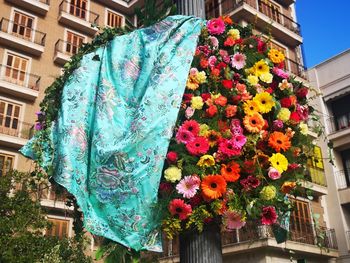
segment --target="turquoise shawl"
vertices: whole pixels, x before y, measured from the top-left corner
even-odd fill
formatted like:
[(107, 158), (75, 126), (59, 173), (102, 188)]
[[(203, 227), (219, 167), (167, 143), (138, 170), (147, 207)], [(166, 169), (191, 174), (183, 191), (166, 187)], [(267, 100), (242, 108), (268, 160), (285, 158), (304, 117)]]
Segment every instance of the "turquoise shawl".
[[(172, 16), (151, 27), (138, 30), (126, 35), (116, 37), (105, 46), (83, 57), (80, 67), (76, 70), (64, 87), (61, 108), (57, 119), (51, 128), (51, 142), (55, 153), (51, 156), (44, 146), (46, 142), (42, 142), (45, 160), (41, 166), (54, 165), (54, 180), (63, 186), (76, 197), (79, 206), (83, 212), (85, 228), (92, 233), (108, 238), (136, 250), (161, 251), (161, 235), (159, 230), (160, 220), (157, 209), (157, 195), (163, 164), (184, 91), (188, 74), (203, 21), (194, 17)], [(20, 150), (25, 156), (35, 159), (33, 144), (37, 139), (37, 135)]]

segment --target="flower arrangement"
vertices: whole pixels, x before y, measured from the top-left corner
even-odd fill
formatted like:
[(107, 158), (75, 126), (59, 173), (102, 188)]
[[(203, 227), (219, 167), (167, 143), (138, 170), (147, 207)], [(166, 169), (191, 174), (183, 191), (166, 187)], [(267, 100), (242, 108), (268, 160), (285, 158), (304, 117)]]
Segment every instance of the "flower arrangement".
[(285, 58), (281, 51), (267, 48), (267, 43), (260, 37), (252, 34), (251, 29), (234, 24), (230, 18), (222, 17), (208, 21), (201, 34), (188, 79), (174, 134), (169, 147), (159, 191), (160, 199), (167, 207), (163, 223), (163, 229), (169, 238), (183, 231), (196, 229), (201, 232), (204, 226), (211, 222), (222, 223), (223, 228), (229, 231), (243, 227), (248, 220), (258, 220), (265, 225), (279, 224), (290, 210), (290, 203), (286, 195), (294, 193), (298, 186), (298, 181), (303, 178), (306, 161), (302, 146), (309, 144), (307, 120), (312, 109), (307, 103), (308, 88), (284, 70)]

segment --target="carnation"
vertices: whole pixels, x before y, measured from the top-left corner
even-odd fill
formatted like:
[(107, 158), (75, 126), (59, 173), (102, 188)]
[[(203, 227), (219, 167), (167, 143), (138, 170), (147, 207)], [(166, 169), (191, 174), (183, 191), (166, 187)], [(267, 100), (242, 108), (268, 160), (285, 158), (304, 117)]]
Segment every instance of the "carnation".
[(281, 108), (277, 116), (278, 119), (284, 122), (287, 122), (289, 120), (291, 113), (289, 109), (287, 108)]
[(272, 83), (273, 77), (274, 76), (270, 73), (264, 73), (260, 75), (259, 78), (260, 80), (264, 82), (270, 84), (268, 83)]
[(194, 96), (193, 98), (192, 96), (191, 103), (191, 108), (199, 110), (201, 110), (204, 104), (202, 99), (201, 96)]
[(171, 151), (167, 153), (166, 157), (168, 162), (171, 163), (171, 164), (176, 162), (178, 158), (178, 154), (176, 152), (172, 151)]
[(274, 73), (278, 76), (284, 79), (285, 79), (289, 78), (289, 74), (283, 70), (277, 67), (275, 67), (272, 69), (273, 73)]
[(277, 222), (277, 217), (278, 217), (276, 212), (275, 207), (271, 206), (264, 206), (262, 210), (261, 219), (261, 223), (264, 225), (271, 225)]
[(259, 80), (257, 76), (251, 75), (250, 74), (247, 78), (248, 82), (252, 85), (254, 86), (258, 84)]
[(239, 39), (240, 37), (240, 31), (237, 29), (231, 29), (228, 31), (228, 35), (235, 40)]
[(175, 166), (169, 166), (164, 172), (164, 178), (168, 181), (173, 182), (173, 183), (180, 180), (182, 175), (182, 170)]
[(308, 133), (308, 125), (305, 123), (301, 122), (299, 125), (300, 130), (301, 134), (305, 135), (305, 137)]
[(279, 179), (281, 177), (281, 173), (276, 169), (272, 167), (271, 166), (268, 170), (268, 175), (270, 179), (275, 180)]

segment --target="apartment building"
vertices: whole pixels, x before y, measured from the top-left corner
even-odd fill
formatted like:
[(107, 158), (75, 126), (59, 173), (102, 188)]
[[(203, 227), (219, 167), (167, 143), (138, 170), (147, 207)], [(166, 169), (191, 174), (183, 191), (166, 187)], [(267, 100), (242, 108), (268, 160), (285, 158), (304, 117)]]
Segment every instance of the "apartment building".
[[(321, 63), (308, 70), (310, 84), (318, 90), (322, 94), (315, 106), (322, 114), (322, 121), (325, 126), (328, 139), (333, 145), (332, 153), (334, 165), (326, 162), (325, 168), (328, 185), (328, 194), (326, 197), (326, 203), (328, 208), (329, 216), (328, 220), (331, 227), (335, 229), (336, 235), (338, 240), (339, 254), (338, 262), (350, 262), (350, 255), (349, 251), (350, 247), (350, 110), (349, 106), (350, 100), (350, 49)], [(325, 141), (320, 141), (320, 145), (325, 156), (328, 150)]]

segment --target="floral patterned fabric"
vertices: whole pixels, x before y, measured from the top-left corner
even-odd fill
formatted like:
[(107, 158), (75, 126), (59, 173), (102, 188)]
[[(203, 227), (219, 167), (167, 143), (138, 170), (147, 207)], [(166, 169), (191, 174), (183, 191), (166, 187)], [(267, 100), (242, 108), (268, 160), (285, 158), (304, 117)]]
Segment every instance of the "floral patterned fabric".
[[(190, 67), (203, 21), (194, 17), (172, 16), (151, 27), (135, 31), (127, 35), (117, 37), (107, 45), (84, 57), (79, 67), (65, 86), (59, 116), (52, 128), (51, 136), (54, 153), (47, 152), (42, 167), (52, 162), (54, 169), (54, 179), (75, 196), (84, 215), (84, 226), (94, 234), (106, 237), (136, 250), (161, 251), (160, 233), (158, 229), (160, 222), (157, 211), (157, 193), (164, 160), (177, 116)], [(34, 159), (33, 144), (37, 136), (20, 150), (25, 155)]]

